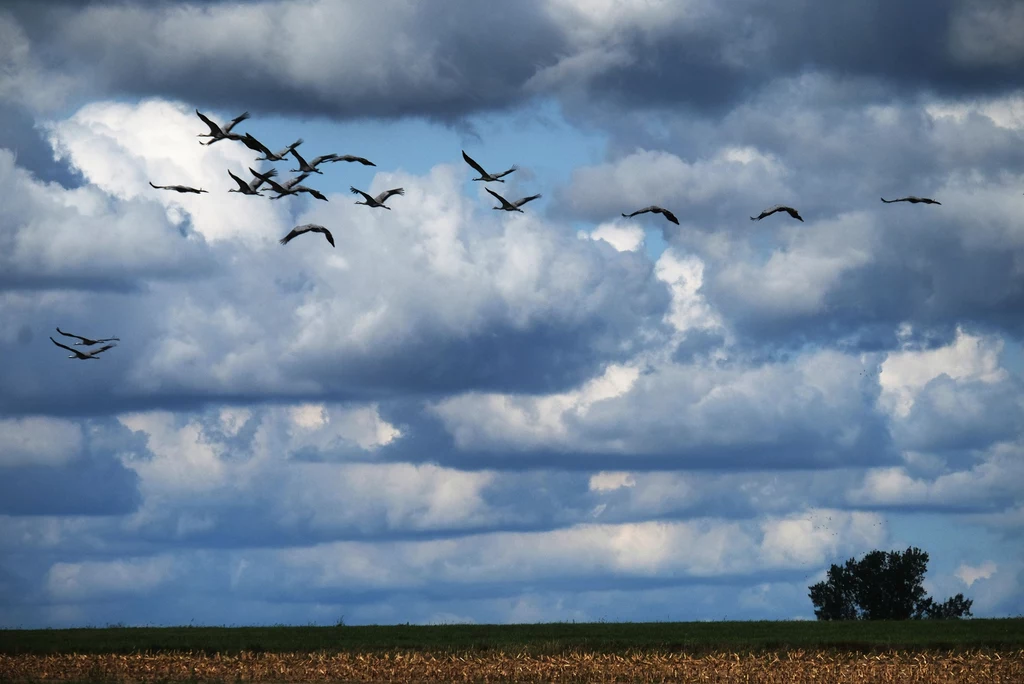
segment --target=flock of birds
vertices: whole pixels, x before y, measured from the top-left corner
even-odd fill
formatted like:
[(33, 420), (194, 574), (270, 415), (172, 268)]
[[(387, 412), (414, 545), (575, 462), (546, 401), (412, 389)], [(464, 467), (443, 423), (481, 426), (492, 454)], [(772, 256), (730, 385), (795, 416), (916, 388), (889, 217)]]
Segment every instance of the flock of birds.
[[(255, 161), (281, 162), (292, 156), (299, 167), (288, 171), (299, 175), (280, 183), (276, 181), (277, 169), (260, 172), (248, 167), (253, 179), (247, 182), (228, 169), (227, 173), (239, 187), (227, 190), (251, 196), (264, 196), (261, 190), (265, 186), (275, 193), (270, 199), (274, 200), (306, 193), (319, 200), (329, 201), (319, 190), (300, 184), (311, 174), (324, 174), (318, 167), (323, 163), (352, 162), (368, 166), (377, 166), (366, 158), (348, 154), (342, 155), (332, 153), (317, 156), (308, 161), (296, 150), (304, 141), (300, 138), (277, 152), (272, 151), (248, 132), (241, 134), (233, 132), (236, 126), (251, 116), (246, 111), (222, 127), (196, 109), (196, 115), (209, 127), (209, 132), (196, 135), (211, 140), (199, 144), (208, 146), (223, 140), (239, 141), (252, 150), (261, 154)], [(363, 200), (354, 203), (373, 208), (392, 209), (384, 203), (394, 195), (404, 195), (404, 188), (392, 188), (373, 196), (351, 185), (350, 193), (362, 196)], [(335, 240), (329, 229), (320, 224), (308, 223), (293, 227), (278, 243), (284, 245), (300, 235), (313, 232), (323, 234), (330, 245), (335, 248)], [(481, 175), (472, 181), (505, 183), (504, 177), (518, 170), (515, 165), (500, 173), (491, 174), (462, 150), (463, 160)], [(523, 213), (522, 206), (542, 196), (535, 194), (511, 202), (496, 192), (484, 187), (501, 204), (491, 209)], [(69, 358), (83, 360), (97, 359), (99, 354), (116, 346), (111, 343), (92, 351), (79, 351), (58, 342), (51, 335), (50, 340), (57, 346), (72, 352)], [(657, 205), (651, 205), (621, 216), (629, 218), (646, 213), (662, 214), (671, 223), (679, 225), (677, 217), (669, 210)], [(749, 219), (758, 221), (779, 212), (785, 212), (798, 221), (804, 221), (795, 208), (784, 205), (776, 205)], [(116, 338), (93, 339), (63, 332), (58, 327), (57, 331), (62, 335), (79, 339), (72, 346), (91, 346), (120, 340)], [(196, 194), (209, 193), (205, 189), (182, 185), (158, 185), (148, 182), (154, 189)], [(911, 203), (942, 204), (932, 199), (913, 196), (889, 200), (881, 198), (884, 203), (907, 202)]]

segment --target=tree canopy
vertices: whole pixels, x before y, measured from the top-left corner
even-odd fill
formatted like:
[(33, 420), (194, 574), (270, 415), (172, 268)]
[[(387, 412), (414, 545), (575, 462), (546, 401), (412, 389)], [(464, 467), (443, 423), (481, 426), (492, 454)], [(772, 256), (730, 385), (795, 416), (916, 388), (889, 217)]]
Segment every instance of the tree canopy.
[(922, 585), (929, 558), (927, 553), (913, 546), (903, 552), (874, 550), (858, 561), (851, 557), (843, 566), (831, 564), (826, 581), (811, 586), (809, 595), (815, 608), (815, 614), (818, 620), (878, 620), (947, 619), (971, 616), (972, 601), (959, 594), (940, 604), (928, 597)]

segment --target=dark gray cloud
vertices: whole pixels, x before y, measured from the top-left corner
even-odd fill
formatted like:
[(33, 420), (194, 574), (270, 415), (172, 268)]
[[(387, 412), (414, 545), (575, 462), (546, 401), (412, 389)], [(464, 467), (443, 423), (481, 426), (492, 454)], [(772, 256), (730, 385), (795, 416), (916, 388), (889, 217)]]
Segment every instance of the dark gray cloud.
[(53, 150), (41, 131), (36, 126), (31, 112), (0, 99), (0, 148), (10, 149), (16, 157), (18, 166), (28, 171), (41, 181), (58, 183), (65, 188), (75, 188), (84, 184), (84, 178), (65, 163), (55, 160)]
[(137, 487), (138, 477), (107, 453), (101, 456), (87, 456), (64, 467), (46, 466), (26, 466), (2, 468), (0, 482), (0, 514), (15, 515), (124, 515), (135, 511), (141, 500)]
[(440, 14), (430, 3), (364, 6), (324, 3), (73, 3), (47, 4), (15, 2), (8, 8), (32, 41), (35, 58), (50, 69), (77, 74), (84, 88), (111, 95), (167, 95), (214, 107), (343, 118), (367, 116), (426, 116), (453, 121), (472, 113), (518, 106), (537, 94), (633, 108), (684, 107), (721, 113), (780, 77), (818, 71), (842, 79), (875, 82), (888, 98), (920, 94), (973, 95), (1006, 92), (1021, 86), (1023, 55), (1002, 33), (1020, 21), (1011, 3), (995, 0), (979, 3), (915, 0), (895, 4), (874, 0), (838, 9), (802, 0), (768, 4), (748, 0), (723, 6), (702, 2), (693, 5), (595, 9), (579, 3), (532, 0), (494, 7), (459, 1)]

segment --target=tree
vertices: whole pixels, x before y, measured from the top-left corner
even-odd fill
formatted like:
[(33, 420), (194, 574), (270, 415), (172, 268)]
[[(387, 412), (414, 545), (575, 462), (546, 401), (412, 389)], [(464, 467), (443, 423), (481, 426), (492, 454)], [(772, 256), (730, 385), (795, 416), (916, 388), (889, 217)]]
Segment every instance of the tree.
[(939, 604), (927, 596), (922, 584), (927, 568), (929, 555), (914, 546), (903, 552), (874, 550), (858, 561), (851, 557), (843, 566), (832, 564), (828, 572), (827, 580), (809, 587), (809, 595), (815, 608), (815, 615), (820, 620), (854, 620), (955, 619), (971, 615), (972, 600), (958, 594)]

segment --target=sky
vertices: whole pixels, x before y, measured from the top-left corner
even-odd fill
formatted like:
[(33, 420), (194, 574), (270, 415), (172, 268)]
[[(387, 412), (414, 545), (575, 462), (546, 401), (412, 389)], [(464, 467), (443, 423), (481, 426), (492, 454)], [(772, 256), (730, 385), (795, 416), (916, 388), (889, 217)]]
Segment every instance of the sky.
[[(0, 15), (0, 626), (478, 623), (814, 618), (808, 590), (834, 564), (875, 549), (921, 548), (931, 554), (925, 588), (938, 600), (963, 592), (979, 618), (1024, 614), (1024, 13), (1013, 0), (872, 0), (841, 4), (786, 0), (526, 0), (514, 3), (307, 0), (91, 2), (8, 0)], [(300, 137), (302, 155), (359, 154), (377, 164), (327, 163), (303, 182), (327, 195), (272, 199), (227, 192), (252, 167), (292, 177), (293, 160), (269, 164), (236, 140), (203, 146), (197, 109), (221, 123), (249, 111), (239, 127), (277, 151)], [(460, 155), (463, 149), (491, 172), (519, 169), (491, 188), (511, 200), (540, 193), (521, 213), (501, 212)], [(79, 361), (49, 342), (56, 330), (121, 340), (96, 361)], [(349, 185), (372, 193), (402, 186), (385, 211), (356, 205)], [(315, 232), (278, 245), (294, 225), (327, 225), (337, 247)], [(780, 213), (754, 223), (749, 218), (775, 203), (796, 206), (804, 222)], [(654, 203), (674, 212), (679, 226), (658, 215), (621, 216)], [(200, 196), (152, 189), (148, 182), (205, 188)], [(909, 195), (932, 197), (942, 205), (879, 202)]]

